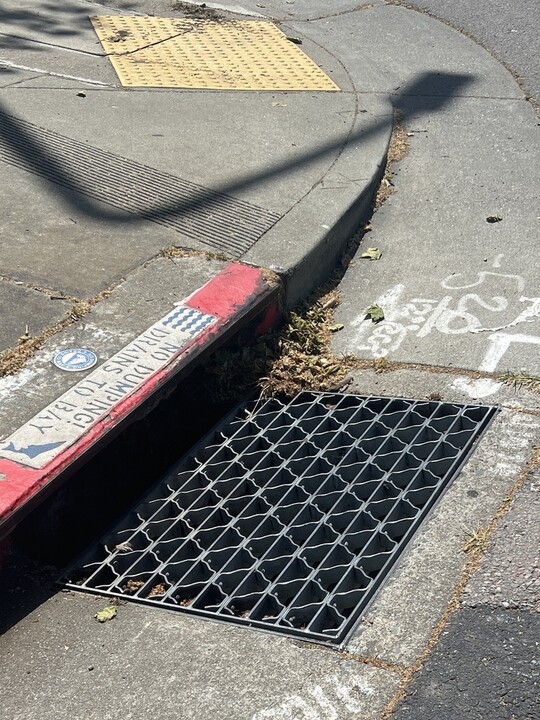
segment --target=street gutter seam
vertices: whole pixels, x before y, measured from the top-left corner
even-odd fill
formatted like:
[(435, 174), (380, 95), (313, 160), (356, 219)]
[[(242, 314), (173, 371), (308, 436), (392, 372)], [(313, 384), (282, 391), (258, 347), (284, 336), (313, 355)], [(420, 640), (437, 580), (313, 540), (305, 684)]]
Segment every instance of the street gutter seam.
[(407, 689), (418, 672), (423, 669), (425, 663), (432, 651), (436, 646), (452, 615), (461, 608), (461, 598), (468, 583), (477, 570), (491, 543), (492, 538), (502, 519), (508, 512), (512, 506), (517, 495), (531, 474), (540, 467), (540, 445), (534, 447), (530, 458), (520, 473), (513, 486), (503, 499), (489, 524), (485, 528), (487, 541), (485, 549), (480, 548), (472, 552), (470, 560), (467, 562), (459, 580), (455, 587), (450, 600), (438, 623), (434, 628), (424, 649), (415, 662), (407, 671), (397, 692), (387, 705), (380, 720), (389, 720), (394, 712), (407, 695)]

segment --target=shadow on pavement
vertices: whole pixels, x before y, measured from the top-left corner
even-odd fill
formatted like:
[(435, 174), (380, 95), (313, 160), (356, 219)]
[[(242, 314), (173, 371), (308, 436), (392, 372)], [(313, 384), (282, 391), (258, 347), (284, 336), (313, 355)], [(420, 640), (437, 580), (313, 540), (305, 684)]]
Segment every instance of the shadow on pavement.
[[(0, 103), (0, 154), (3, 148), (10, 154), (20, 159), (19, 165), (43, 178), (43, 167), (47, 170), (45, 183), (70, 205), (89, 216), (123, 224), (132, 224), (150, 220), (156, 222), (184, 213), (207, 209), (214, 199), (217, 192), (231, 196), (259, 183), (278, 178), (316, 161), (340, 152), (349, 143), (362, 143), (384, 131), (388, 125), (387, 118), (375, 119), (359, 132), (352, 132), (346, 140), (331, 141), (307, 151), (299, 158), (277, 164), (263, 172), (253, 173), (206, 192), (202, 189), (194, 198), (177, 202), (164, 201), (158, 197), (152, 207), (140, 207), (131, 215), (112, 209), (104, 209), (102, 205), (93, 201), (92, 195), (76, 173), (76, 161), (69, 163), (58, 145), (52, 146), (39, 142), (27, 129), (27, 123), (11, 115)], [(56, 571), (38, 565), (23, 555), (8, 552), (0, 573), (0, 634), (57, 592), (53, 584)], [(425, 73), (413, 79), (388, 98), (394, 109), (400, 111), (403, 123), (407, 125), (408, 119), (441, 111), (472, 83), (474, 76), (443, 73)], [(63, 4), (61, 11), (66, 16), (66, 25), (58, 24), (58, 4), (43, 3), (29, 10), (16, 8), (14, 2), (12, 9), (0, 9), (0, 23), (4, 26), (23, 27), (31, 31), (50, 32), (52, 43), (78, 34), (68, 21), (89, 14), (80, 5)], [(26, 38), (4, 34), (2, 40), (4, 47), (39, 52), (40, 46)], [(10, 72), (10, 68), (0, 67), (0, 72)], [(35, 14), (41, 8), (42, 14)]]
[[(38, 53), (50, 49), (50, 45), (62, 47), (62, 40), (69, 38), (75, 38), (81, 34), (78, 26), (82, 22), (88, 23), (88, 17), (91, 7), (69, 2), (55, 3), (45, 2), (28, 4), (26, 8), (23, 3), (12, 0), (4, 0), (0, 9), (1, 47), (5, 50), (29, 51)], [(31, 33), (43, 34), (47, 37), (47, 41), (38, 42), (27, 35)], [(0, 66), (0, 75), (13, 73), (13, 68)]]
[[(259, 183), (278, 178), (341, 151), (346, 144), (367, 141), (387, 128), (387, 119), (376, 119), (360, 131), (351, 133), (346, 140), (331, 141), (310, 150), (293, 160), (280, 163), (262, 172), (257, 172), (210, 190), (202, 189), (191, 198), (177, 201), (160, 201), (158, 188), (156, 191), (157, 201), (152, 207), (139, 207), (128, 216), (123, 208), (121, 212), (104, 209), (102, 205), (91, 201), (96, 189), (85, 187), (84, 182), (76, 173), (76, 160), (70, 165), (58, 150), (38, 141), (28, 130), (25, 122), (8, 113), (0, 104), (0, 153), (3, 145), (9, 154), (16, 156), (25, 169), (46, 178), (69, 205), (91, 217), (121, 224), (132, 224), (144, 221), (163, 222), (170, 218), (189, 212), (210, 210), (215, 202), (216, 192), (231, 196)], [(473, 76), (444, 73), (425, 73), (403, 86), (399, 93), (388, 97), (395, 111), (399, 109), (404, 125), (412, 116), (427, 115), (442, 110), (472, 82)], [(102, 200), (114, 206), (115, 201), (107, 197)]]

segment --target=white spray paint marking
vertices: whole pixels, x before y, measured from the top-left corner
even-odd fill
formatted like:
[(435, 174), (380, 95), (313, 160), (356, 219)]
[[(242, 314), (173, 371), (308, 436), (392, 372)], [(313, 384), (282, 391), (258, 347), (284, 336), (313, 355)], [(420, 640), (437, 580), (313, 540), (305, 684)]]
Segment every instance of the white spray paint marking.
[(17, 430), (0, 444), (0, 456), (37, 469), (43, 467), (78, 440), (125, 398), (132, 394), (176, 357), (188, 343), (216, 322), (216, 318), (184, 305), (175, 308), (96, 369), (90, 373)]
[(534, 322), (534, 320), (540, 318), (540, 298), (533, 297), (535, 298), (520, 297), (519, 302), (528, 302), (530, 303), (529, 307), (525, 308), (514, 320), (507, 324), (498, 327), (488, 328), (482, 328), (471, 330), (471, 332), (479, 333), (482, 332), (495, 332), (513, 327), (525, 322)]
[(374, 693), (374, 689), (364, 677), (351, 677), (347, 684), (334, 675), (325, 679), (324, 685), (316, 684), (310, 685), (307, 689), (305, 695), (311, 697), (309, 702), (300, 695), (291, 695), (274, 707), (262, 710), (253, 715), (252, 720), (341, 720), (345, 709), (351, 713), (359, 713), (366, 710), (366, 699)]
[(81, 77), (58, 73), (38, 68), (14, 63), (0, 57), (0, 66), (27, 71), (49, 76), (57, 77), (62, 79), (66, 79), (93, 85), (112, 88), (116, 86), (103, 82)]
[(478, 399), (488, 397), (494, 394), (502, 387), (502, 383), (488, 378), (477, 379), (473, 379), (465, 377), (457, 377), (451, 384), (451, 388), (462, 392), (474, 399)]
[(324, 711), (324, 717), (328, 720), (339, 720), (339, 715), (335, 706), (325, 693), (323, 689), (319, 684), (309, 687), (307, 692), (315, 701), (318, 706)]
[(290, 696), (277, 707), (260, 711), (253, 716), (253, 720), (321, 720), (321, 716), (318, 711), (309, 705), (304, 699), (297, 695)]
[(0, 399), (5, 399), (11, 395), (15, 390), (27, 384), (35, 375), (35, 371), (25, 368), (13, 375), (0, 378)]
[[(422, 339), (434, 332), (456, 336), (488, 332), (496, 333), (523, 323), (531, 324), (540, 320), (540, 298), (520, 296), (519, 303), (527, 303), (526, 308), (520, 308), (518, 314), (504, 293), (505, 286), (511, 285), (513, 292), (524, 290), (525, 282), (520, 275), (482, 271), (468, 279), (462, 274), (455, 274), (442, 279), (441, 286), (449, 293), (439, 298), (414, 297), (407, 299), (406, 287), (402, 284), (397, 284), (380, 295), (375, 302), (384, 309), (385, 317), (384, 321), (375, 325), (361, 313), (350, 323), (354, 330), (353, 343), (355, 350), (367, 352), (374, 358), (386, 357), (399, 348), (408, 336)], [(531, 345), (540, 343), (540, 337), (533, 335), (491, 335), (479, 370), (494, 372), (510, 344), (519, 342)], [(509, 319), (506, 323), (492, 328), (486, 327), (485, 320), (492, 312)], [(462, 292), (476, 288), (480, 292)]]
[(491, 344), (486, 353), (484, 359), (479, 368), (482, 372), (494, 372), (507, 351), (512, 344), (518, 343), (530, 345), (540, 345), (540, 337), (521, 334), (508, 334), (493, 334), (488, 337)]
[(460, 285), (456, 285), (452, 282), (463, 275), (460, 273), (450, 275), (441, 282), (441, 286), (446, 289), (454, 290), (465, 289), (470, 289), (484, 284), (489, 277), (498, 278), (503, 278), (515, 280), (518, 286), (520, 292), (524, 290), (525, 286), (525, 281), (521, 276), (513, 274), (507, 274), (495, 273), (488, 271), (477, 272), (477, 279), (473, 282)]

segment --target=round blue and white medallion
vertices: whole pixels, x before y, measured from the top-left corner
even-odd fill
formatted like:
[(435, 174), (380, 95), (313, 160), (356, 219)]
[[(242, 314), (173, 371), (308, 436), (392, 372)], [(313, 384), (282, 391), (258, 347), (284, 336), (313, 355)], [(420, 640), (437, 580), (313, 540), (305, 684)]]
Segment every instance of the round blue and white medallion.
[(90, 350), (79, 348), (70, 348), (57, 353), (54, 358), (53, 362), (59, 369), (72, 372), (84, 371), (96, 365), (98, 359), (96, 354)]

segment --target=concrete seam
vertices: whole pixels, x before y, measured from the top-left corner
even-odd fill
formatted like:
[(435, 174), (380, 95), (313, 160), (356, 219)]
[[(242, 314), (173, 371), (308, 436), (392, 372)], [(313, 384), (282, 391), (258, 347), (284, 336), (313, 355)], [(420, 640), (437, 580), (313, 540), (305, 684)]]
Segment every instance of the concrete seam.
[(403, 678), (407, 678), (410, 671), (410, 668), (378, 659), (347, 652), (343, 652), (341, 656), (345, 659), (355, 661), (360, 664), (365, 665), (396, 674), (397, 674)]
[(119, 281), (88, 300), (75, 302), (62, 320), (55, 324), (46, 328), (39, 334), (32, 337), (24, 338), (19, 344), (6, 349), (0, 353), (0, 377), (11, 375), (22, 369), (27, 361), (32, 358), (35, 354), (49, 338), (54, 336), (75, 323), (87, 314), (93, 306), (109, 295), (123, 281)]
[(485, 528), (486, 545), (473, 551), (455, 587), (451, 598), (439, 621), (433, 630), (429, 639), (424, 649), (412, 667), (408, 669), (396, 693), (387, 705), (380, 720), (388, 720), (406, 696), (407, 689), (414, 677), (423, 667), (431, 652), (437, 644), (452, 615), (460, 609), (460, 601), (467, 583), (477, 570), (496, 529), (502, 519), (510, 509), (518, 493), (523, 486), (530, 474), (540, 467), (540, 445), (534, 447), (532, 456), (520, 473), (514, 484), (499, 506), (492, 519)]
[[(13, 82), (6, 85), (1, 85), (0, 89), (4, 90), (5, 89), (14, 87), (19, 85), (22, 83), (41, 77), (43, 75), (40, 73), (28, 78), (24, 78)], [(5, 67), (2, 63), (2, 61), (0, 61), (0, 67)]]
[(42, 40), (37, 40), (30, 38), (9, 33), (4, 33), (0, 32), (0, 36), (22, 40), (28, 43), (32, 43), (38, 45), (43, 45), (61, 50), (63, 50), (77, 54), (98, 57), (104, 57), (104, 53), (97, 53), (68, 47), (63, 45)]
[[(506, 96), (491, 96), (468, 94), (463, 94), (457, 93), (452, 96), (456, 99), (461, 98), (466, 99), (491, 100), (496, 101), (500, 100), (517, 102), (521, 102), (525, 98), (521, 98)], [(380, 95), (386, 97), (397, 97), (402, 98), (409, 97), (428, 98), (441, 97), (437, 95), (420, 94), (376, 91), (364, 91), (359, 94), (372, 95)]]
[(74, 303), (78, 303), (83, 302), (83, 299), (78, 297), (66, 294), (60, 291), (53, 290), (45, 287), (35, 285), (28, 283), (0, 274), (0, 281), (17, 287), (21, 287), (25, 289), (34, 291), (47, 296), (51, 299), (65, 300)]
[(377, 5), (373, 3), (368, 3), (351, 9), (312, 18), (311, 17), (305, 18), (300, 18), (294, 22), (317, 22), (317, 21), (335, 18), (343, 16), (373, 9), (377, 7)]
[(287, 211), (283, 216), (284, 217), (287, 215), (315, 189), (324, 179), (336, 164), (340, 158), (348, 144), (358, 117), (359, 109), (358, 93), (354, 82), (349, 72), (343, 62), (334, 54), (315, 41), (311, 39), (309, 40), (325, 51), (340, 65), (346, 74), (353, 89), (351, 94), (354, 94), (355, 100), (354, 115), (349, 128), (346, 138), (344, 139), (339, 152), (329, 166), (324, 172), (313, 184)]
[(472, 33), (427, 9), (399, 0), (386, 0), (386, 5), (401, 7), (405, 9), (425, 15), (447, 26), (465, 36), (484, 50), (507, 70), (524, 94), (525, 100), (531, 104), (536, 114), (540, 117), (540, 105), (537, 100), (533, 98), (523, 80), (519, 75), (508, 63), (481, 41)]

